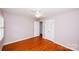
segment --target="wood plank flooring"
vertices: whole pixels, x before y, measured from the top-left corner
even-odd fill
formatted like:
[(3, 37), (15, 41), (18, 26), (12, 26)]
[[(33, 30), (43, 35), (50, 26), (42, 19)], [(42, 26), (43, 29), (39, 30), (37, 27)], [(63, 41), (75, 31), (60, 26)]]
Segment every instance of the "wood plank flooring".
[(44, 39), (40, 36), (32, 38), (29, 39), (26, 39), (22, 41), (17, 42), (9, 44), (4, 46), (2, 50), (5, 51), (72, 51), (72, 50), (59, 45), (49, 40), (45, 39)]

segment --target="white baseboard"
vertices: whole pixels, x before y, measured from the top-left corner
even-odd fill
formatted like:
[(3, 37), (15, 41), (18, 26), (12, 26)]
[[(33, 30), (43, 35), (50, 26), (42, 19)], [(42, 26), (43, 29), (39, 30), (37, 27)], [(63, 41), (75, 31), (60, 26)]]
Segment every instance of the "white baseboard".
[(35, 37), (33, 35), (32, 37), (22, 38), (18, 40), (6, 43), (3, 43), (3, 46), (6, 45), (13, 43), (24, 40)]
[(44, 39), (47, 39), (51, 41), (56, 43), (57, 44), (67, 48), (72, 50), (75, 51), (79, 51), (77, 50), (72, 48), (62, 44), (53, 40), (48, 39), (47, 37), (43, 36)]
[[(72, 48), (62, 44), (53, 40), (48, 39), (47, 37), (43, 36), (44, 39), (47, 39), (53, 42), (55, 42), (55, 43), (65, 47), (75, 51), (79, 51), (77, 50)], [(33, 36), (33, 37), (24, 38), (14, 41), (2, 44), (4, 45), (2, 46), (7, 45), (13, 43), (20, 41), (31, 38), (35, 37), (37, 36)]]

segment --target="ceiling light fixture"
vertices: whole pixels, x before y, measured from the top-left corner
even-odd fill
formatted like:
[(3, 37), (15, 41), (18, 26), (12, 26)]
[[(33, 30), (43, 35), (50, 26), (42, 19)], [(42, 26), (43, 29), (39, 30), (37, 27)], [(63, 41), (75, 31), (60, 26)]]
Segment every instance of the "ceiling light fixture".
[(43, 18), (43, 14), (41, 13), (41, 9), (39, 8), (35, 8), (33, 9), (32, 9), (36, 18), (39, 19)]
[(42, 16), (42, 14), (37, 10), (35, 14), (36, 19), (37, 18), (41, 18)]

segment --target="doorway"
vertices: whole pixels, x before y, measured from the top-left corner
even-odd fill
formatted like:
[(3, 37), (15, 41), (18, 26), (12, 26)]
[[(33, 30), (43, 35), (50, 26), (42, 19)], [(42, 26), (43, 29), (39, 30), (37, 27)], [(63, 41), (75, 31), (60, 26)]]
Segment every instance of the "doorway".
[(43, 22), (41, 21), (35, 21), (34, 24), (34, 36), (43, 36)]
[(40, 34), (41, 38), (43, 34), (43, 23), (44, 22), (40, 21)]

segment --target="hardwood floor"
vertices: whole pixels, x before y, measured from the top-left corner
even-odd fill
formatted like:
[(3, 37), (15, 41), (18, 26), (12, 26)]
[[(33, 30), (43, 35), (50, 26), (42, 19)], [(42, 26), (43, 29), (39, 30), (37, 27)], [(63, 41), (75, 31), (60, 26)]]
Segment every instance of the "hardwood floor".
[(40, 36), (32, 38), (25, 40), (21, 41), (10, 44), (4, 46), (2, 50), (5, 51), (72, 51), (72, 50), (59, 45), (53, 42), (46, 39), (44, 39)]

